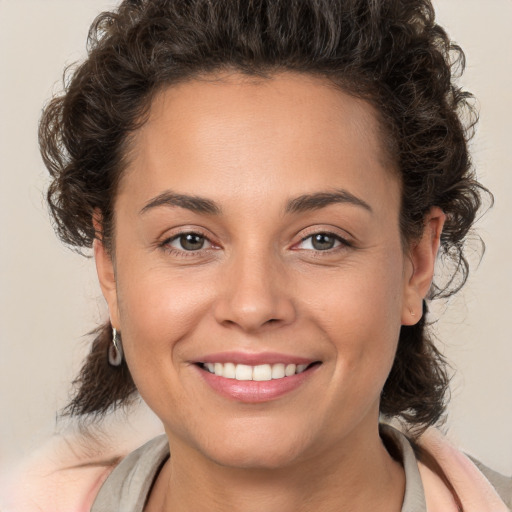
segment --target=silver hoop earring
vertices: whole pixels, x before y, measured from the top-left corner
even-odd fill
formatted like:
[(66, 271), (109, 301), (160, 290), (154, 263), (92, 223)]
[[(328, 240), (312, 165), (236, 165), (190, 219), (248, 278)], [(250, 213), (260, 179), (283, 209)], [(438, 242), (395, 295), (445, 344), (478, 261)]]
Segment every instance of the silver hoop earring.
[(120, 335), (117, 330), (118, 329), (112, 328), (112, 343), (109, 347), (108, 357), (109, 363), (112, 366), (117, 367), (121, 365), (123, 360), (123, 351), (121, 339)]

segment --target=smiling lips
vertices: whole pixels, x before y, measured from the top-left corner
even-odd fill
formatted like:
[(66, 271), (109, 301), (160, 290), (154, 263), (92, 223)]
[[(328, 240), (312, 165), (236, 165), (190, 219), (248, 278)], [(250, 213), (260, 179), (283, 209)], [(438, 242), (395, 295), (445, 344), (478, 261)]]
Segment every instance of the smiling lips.
[(209, 357), (204, 361), (196, 364), (201, 376), (211, 388), (225, 397), (241, 402), (254, 403), (269, 401), (276, 399), (296, 389), (315, 373), (316, 369), (320, 366), (320, 362), (298, 358), (292, 358), (276, 354), (268, 354), (264, 357), (253, 355), (239, 355), (222, 354)]
[(231, 362), (223, 363), (218, 362), (214, 363), (205, 363), (203, 366), (212, 374), (229, 379), (235, 379), (239, 381), (268, 381), (276, 379), (280, 379), (304, 372), (308, 366), (307, 364), (289, 364), (279, 363), (271, 365), (265, 364), (254, 366), (243, 364), (235, 364)]

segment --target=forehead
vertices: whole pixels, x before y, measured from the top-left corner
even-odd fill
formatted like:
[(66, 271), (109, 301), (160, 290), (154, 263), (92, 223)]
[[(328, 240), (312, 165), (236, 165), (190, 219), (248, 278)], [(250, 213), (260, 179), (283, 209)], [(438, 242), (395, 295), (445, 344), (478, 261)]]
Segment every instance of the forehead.
[[(230, 186), (235, 179), (238, 190), (257, 191), (261, 182), (283, 182), (300, 194), (301, 184), (322, 189), (344, 184), (333, 181), (358, 181), (362, 187), (371, 177), (369, 173), (386, 173), (385, 179), (394, 178), (391, 161), (383, 145), (378, 115), (370, 104), (341, 90), (324, 78), (294, 73), (280, 73), (267, 78), (249, 77), (235, 73), (203, 77), (162, 89), (153, 100), (146, 123), (133, 135), (126, 177), (121, 181), (121, 190), (131, 183), (149, 196), (159, 194), (165, 187), (182, 192), (190, 192), (189, 187), (200, 188), (203, 195), (212, 190), (212, 179), (216, 183), (230, 175)], [(232, 186), (226, 193), (232, 193)]]

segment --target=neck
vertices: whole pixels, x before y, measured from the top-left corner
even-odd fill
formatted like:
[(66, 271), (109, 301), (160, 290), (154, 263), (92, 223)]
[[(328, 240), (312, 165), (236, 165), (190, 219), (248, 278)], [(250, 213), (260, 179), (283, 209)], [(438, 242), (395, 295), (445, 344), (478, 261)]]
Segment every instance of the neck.
[(331, 450), (277, 469), (263, 469), (226, 467), (208, 459), (187, 445), (177, 442), (171, 443), (172, 456), (165, 465), (158, 478), (145, 511), (186, 512), (193, 510), (252, 512), (264, 510), (278, 510), (282, 512), (342, 512), (352, 510), (372, 510), (400, 512), (405, 486), (403, 468), (387, 453), (376, 428), (370, 443), (367, 436), (359, 432), (347, 443), (335, 450)]

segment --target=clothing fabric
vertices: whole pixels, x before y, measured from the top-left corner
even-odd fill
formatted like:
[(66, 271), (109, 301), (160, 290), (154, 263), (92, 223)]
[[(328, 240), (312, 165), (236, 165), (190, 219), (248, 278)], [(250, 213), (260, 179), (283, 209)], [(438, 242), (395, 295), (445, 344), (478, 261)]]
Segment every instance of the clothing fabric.
[[(480, 470), (463, 454), (443, 441), (442, 435), (429, 434), (426, 438), (423, 448), (433, 455), (463, 504), (462, 511), (467, 512), (505, 512), (509, 510), (502, 499), (508, 501), (512, 494), (512, 480), (502, 476), (479, 464)], [(159, 471), (170, 455), (167, 438), (163, 435), (150, 441), (127, 456), (112, 472), (102, 486), (93, 504), (91, 512), (142, 512), (153, 484)], [(405, 474), (405, 493), (401, 512), (427, 512), (427, 501), (416, 454), (409, 440), (404, 434), (390, 426), (382, 425), (381, 432), (392, 441), (399, 453)], [(435, 493), (435, 485), (429, 483), (429, 488)], [(493, 483), (501, 498), (488, 481)]]
[(91, 508), (91, 512), (142, 512), (152, 485), (160, 469), (169, 456), (169, 447), (166, 435), (162, 435), (153, 439), (124, 458), (112, 472), (102, 486)]

